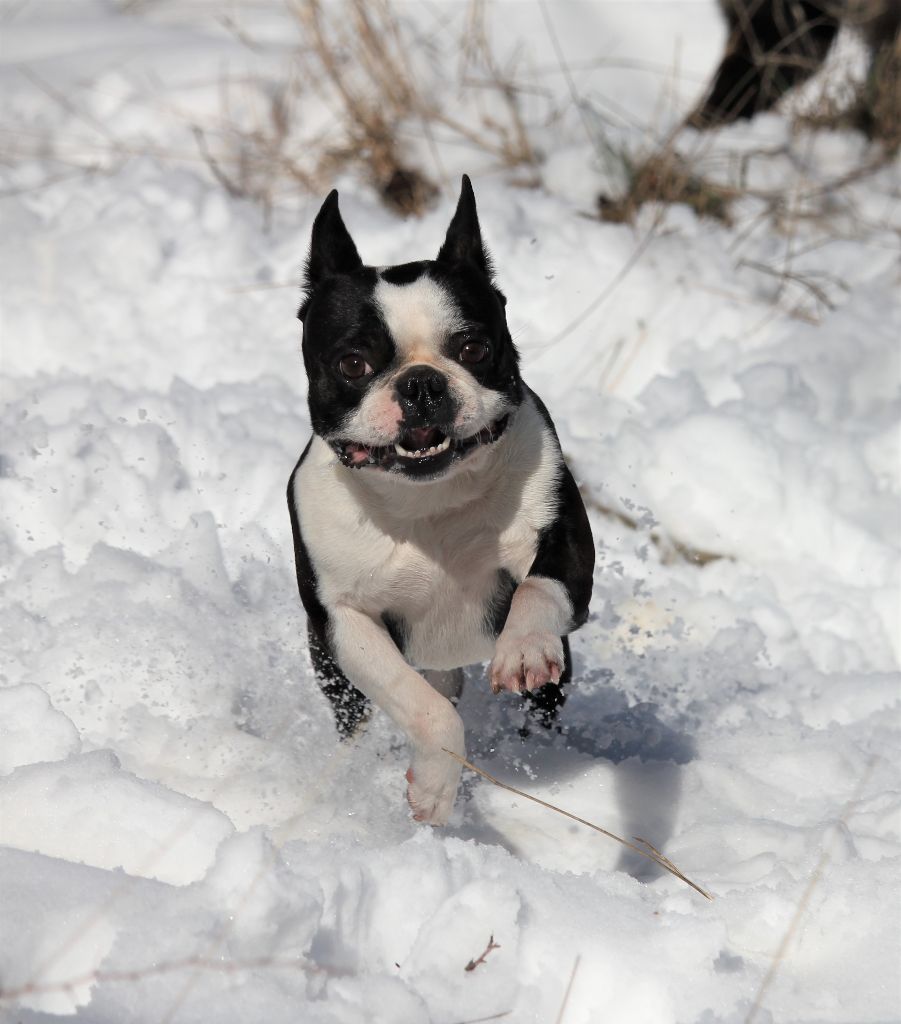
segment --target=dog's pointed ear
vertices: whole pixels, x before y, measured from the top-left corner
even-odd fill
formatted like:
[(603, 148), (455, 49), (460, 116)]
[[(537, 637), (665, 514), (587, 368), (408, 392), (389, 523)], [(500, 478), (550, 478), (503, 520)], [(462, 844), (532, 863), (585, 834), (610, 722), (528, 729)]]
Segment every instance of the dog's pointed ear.
[(437, 256), (437, 262), (453, 267), (471, 266), (484, 273), (490, 279), (493, 275), (493, 269), (490, 257), (482, 241), (477, 212), (475, 198), (470, 179), (467, 175), (463, 175), (460, 195), (455, 213), (449, 226), (445, 240)]
[(298, 315), (302, 321), (312, 293), (322, 280), (330, 276), (349, 273), (364, 266), (355, 245), (343, 221), (339, 210), (337, 190), (333, 190), (325, 200), (315, 219), (312, 229), (310, 249), (306, 260), (303, 278), (304, 299)]

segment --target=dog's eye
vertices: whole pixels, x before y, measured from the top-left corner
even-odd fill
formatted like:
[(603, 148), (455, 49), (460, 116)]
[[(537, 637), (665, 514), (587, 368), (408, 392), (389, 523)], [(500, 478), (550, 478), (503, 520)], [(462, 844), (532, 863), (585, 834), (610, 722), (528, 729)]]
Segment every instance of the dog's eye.
[(489, 353), (489, 347), (486, 343), (479, 341), (468, 341), (462, 345), (459, 355), (460, 361), (467, 364), (476, 364), (484, 361), (487, 357)]
[(372, 369), (361, 356), (354, 354), (348, 354), (339, 360), (338, 367), (341, 373), (349, 380), (357, 380), (373, 372)]

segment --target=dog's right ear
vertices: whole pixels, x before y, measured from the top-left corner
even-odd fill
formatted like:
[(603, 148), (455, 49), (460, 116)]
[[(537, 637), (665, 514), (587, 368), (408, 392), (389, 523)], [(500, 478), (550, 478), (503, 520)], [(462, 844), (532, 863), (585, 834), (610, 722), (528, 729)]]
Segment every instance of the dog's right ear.
[(338, 204), (338, 192), (334, 189), (326, 199), (315, 219), (312, 230), (310, 249), (306, 260), (302, 285), (304, 296), (298, 315), (299, 319), (303, 320), (312, 294), (321, 281), (330, 276), (350, 273), (364, 266), (355, 245), (341, 217)]

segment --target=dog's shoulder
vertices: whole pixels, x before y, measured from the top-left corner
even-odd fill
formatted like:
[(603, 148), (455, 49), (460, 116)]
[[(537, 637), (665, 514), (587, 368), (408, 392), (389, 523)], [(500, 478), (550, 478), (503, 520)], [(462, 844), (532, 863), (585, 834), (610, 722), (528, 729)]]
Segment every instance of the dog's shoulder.
[(377, 561), (389, 552), (390, 540), (379, 526), (373, 509), (368, 509), (358, 487), (354, 487), (350, 470), (340, 464), (328, 445), (315, 434), (297, 464), (289, 484), (289, 503), (295, 530), (295, 546), (299, 540), (319, 575), (331, 567), (340, 571), (358, 565), (361, 572), (366, 572), (366, 552), (370, 561)]
[(294, 467), (288, 481), (287, 496), (294, 548), (296, 574), (301, 600), (305, 610), (314, 625), (324, 626), (328, 614), (320, 601), (317, 575), (309, 550), (305, 541), (300, 518), (298, 490), (302, 468), (307, 461), (316, 439), (314, 435), (307, 444)]

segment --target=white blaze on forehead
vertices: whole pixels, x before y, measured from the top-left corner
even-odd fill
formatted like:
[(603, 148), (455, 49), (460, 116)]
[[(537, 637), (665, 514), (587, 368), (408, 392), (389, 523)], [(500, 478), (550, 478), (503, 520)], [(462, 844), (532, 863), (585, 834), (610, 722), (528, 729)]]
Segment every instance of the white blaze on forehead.
[(403, 416), (395, 389), (396, 379), (409, 366), (423, 363), (438, 368), (446, 375), (456, 410), (453, 427), (457, 437), (469, 437), (510, 410), (510, 404), (504, 395), (483, 386), (453, 359), (442, 354), (442, 348), (449, 336), (465, 328), (466, 321), (450, 293), (437, 282), (424, 275), (408, 284), (397, 285), (379, 278), (373, 297), (395, 344), (397, 357), (389, 372), (373, 381), (358, 406), (347, 415), (334, 437), (376, 446), (388, 445), (396, 441)]
[(408, 284), (398, 285), (379, 279), (374, 291), (374, 299), (395, 342), (402, 363), (415, 353), (420, 357), (429, 354), (440, 355), (442, 345), (448, 336), (463, 329), (465, 322), (451, 296), (440, 284), (425, 275)]

